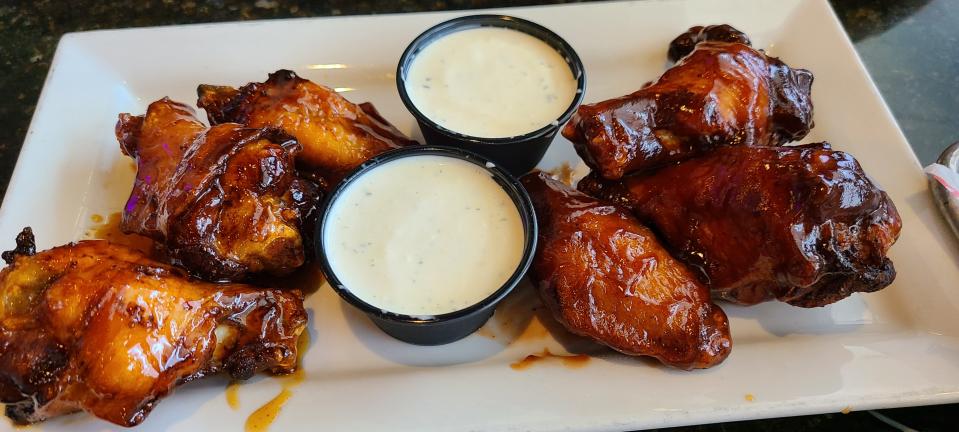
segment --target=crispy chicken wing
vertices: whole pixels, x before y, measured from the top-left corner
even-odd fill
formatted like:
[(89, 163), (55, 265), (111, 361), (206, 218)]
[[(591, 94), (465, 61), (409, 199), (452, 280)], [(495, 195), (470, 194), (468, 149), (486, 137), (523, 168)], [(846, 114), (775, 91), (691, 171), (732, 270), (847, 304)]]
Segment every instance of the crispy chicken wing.
[(649, 175), (631, 176), (618, 181), (609, 181), (592, 174), (579, 183), (579, 189), (597, 197), (604, 198), (631, 208), (640, 219), (656, 229), (682, 260), (702, 270), (714, 294), (724, 299), (747, 305), (773, 299), (804, 307), (822, 306), (842, 299), (854, 292), (872, 292), (889, 285), (895, 277), (895, 268), (885, 254), (898, 237), (901, 222), (894, 203), (865, 174), (857, 161), (849, 154), (833, 150), (825, 143), (793, 147), (729, 147), (718, 149), (707, 155), (671, 166)]
[(531, 271), (532, 280), (537, 285), (544, 302), (558, 320), (573, 333), (591, 337), (625, 354), (651, 356), (670, 366), (685, 369), (710, 367), (724, 360), (731, 348), (727, 317), (721, 309), (710, 301), (708, 291), (684, 265), (670, 256), (651, 232), (625, 210), (589, 197), (541, 173), (534, 172), (523, 177), (522, 181), (533, 199), (539, 225), (538, 247)]
[(136, 250), (100, 240), (80, 241), (35, 254), (32, 234), (28, 227), (17, 239), (18, 248), (2, 255), (9, 265), (0, 272), (0, 400), (7, 404), (5, 414), (20, 425), (82, 410), (119, 425), (132, 426), (141, 423), (157, 403), (178, 384), (226, 370), (234, 379), (247, 379), (257, 372), (290, 373), (296, 368), (297, 340), (306, 325), (307, 317), (300, 292), (263, 289), (237, 284), (216, 285), (191, 279), (178, 269), (153, 261)]
[(630, 172), (638, 172), (697, 156), (719, 146), (775, 146), (804, 137), (813, 125), (810, 92), (813, 76), (806, 70), (792, 69), (779, 60), (741, 43), (707, 41), (696, 45), (695, 50), (666, 72), (655, 82), (629, 95), (593, 104), (582, 105), (563, 130), (563, 135), (572, 141), (577, 151), (589, 166), (608, 179), (617, 179)]
[(238, 280), (252, 273), (287, 274), (305, 263), (304, 233), (310, 233), (318, 200), (317, 185), (298, 176), (293, 160), (301, 148), (295, 140), (278, 129), (250, 129), (234, 123), (218, 125), (208, 129), (197, 120), (189, 107), (164, 98), (151, 104), (145, 116), (120, 115), (116, 132), (122, 151), (137, 160), (137, 175), (131, 195), (124, 209), (121, 226), (123, 231), (150, 237), (166, 248), (173, 262), (204, 278), (212, 280)]
[(305, 150), (298, 157), (304, 165), (313, 169), (332, 186), (351, 170), (372, 156), (386, 151), (415, 143), (382, 118), (370, 103), (355, 105), (333, 90), (299, 77), (290, 70), (278, 70), (262, 83), (250, 83), (238, 89), (224, 86), (199, 85), (197, 105), (206, 111), (211, 124), (234, 122), (253, 127), (275, 126), (296, 137)]

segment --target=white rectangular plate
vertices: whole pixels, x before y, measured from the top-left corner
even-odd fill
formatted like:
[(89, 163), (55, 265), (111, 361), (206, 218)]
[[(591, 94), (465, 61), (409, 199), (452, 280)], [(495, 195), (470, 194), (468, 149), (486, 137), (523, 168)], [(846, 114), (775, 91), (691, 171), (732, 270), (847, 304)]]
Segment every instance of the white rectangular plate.
[[(805, 141), (830, 140), (836, 148), (851, 152), (894, 199), (903, 219), (903, 234), (890, 253), (900, 274), (894, 285), (879, 293), (855, 296), (828, 307), (807, 310), (773, 302), (748, 308), (723, 305), (730, 318), (735, 349), (723, 365), (704, 371), (680, 372), (599, 349), (583, 367), (571, 368), (558, 361), (544, 361), (518, 372), (509, 364), (546, 348), (558, 353), (577, 344), (558, 331), (547, 332), (529, 310), (537, 304), (527, 287), (517, 292), (480, 333), (445, 347), (417, 347), (390, 340), (325, 286), (309, 298), (311, 345), (305, 357), (306, 378), (280, 413), (273, 430), (305, 429), (328, 430), (619, 430), (959, 401), (959, 255), (957, 245), (934, 209), (919, 164), (825, 0), (753, 1), (679, 0), (508, 9), (502, 12), (542, 23), (568, 40), (585, 60), (588, 78), (587, 103), (629, 93), (663, 72), (668, 41), (694, 24), (729, 23), (751, 35), (755, 44), (792, 65), (814, 71), (815, 130)], [(30, 224), (42, 249), (82, 238), (92, 215), (118, 211), (129, 193), (133, 175), (115, 140), (112, 130), (119, 112), (143, 113), (148, 103), (165, 95), (192, 104), (199, 83), (239, 85), (265, 79), (267, 73), (283, 67), (342, 91), (354, 102), (371, 101), (400, 129), (421, 137), (395, 92), (394, 73), (399, 54), (418, 33), (441, 21), (475, 11), (318, 19), (305, 19), (88, 32), (62, 38), (0, 213), (0, 249), (11, 249), (16, 232)], [(161, 402), (140, 430), (241, 430), (248, 415), (278, 393), (281, 383), (274, 378), (258, 377), (239, 387), (240, 408), (232, 410), (224, 397), (225, 379), (212, 378), (184, 386)], [(85, 415), (74, 415), (40, 424), (36, 429), (88, 431), (119, 428)], [(558, 137), (540, 167), (550, 169), (566, 161), (583, 170), (569, 142)], [(343, 64), (346, 68), (322, 69), (322, 64)]]

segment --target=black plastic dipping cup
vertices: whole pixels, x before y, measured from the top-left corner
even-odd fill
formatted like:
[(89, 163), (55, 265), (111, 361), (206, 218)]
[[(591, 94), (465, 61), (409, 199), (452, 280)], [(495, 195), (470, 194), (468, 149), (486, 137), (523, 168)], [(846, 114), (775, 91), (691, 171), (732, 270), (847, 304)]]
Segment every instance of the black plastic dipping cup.
[[(559, 36), (541, 25), (519, 18), (502, 15), (472, 15), (445, 21), (425, 31), (409, 45), (400, 58), (396, 74), (397, 86), (401, 100), (416, 119), (427, 144), (460, 147), (487, 157), (518, 177), (532, 170), (540, 161), (562, 125), (567, 122), (581, 102), (585, 93), (586, 79), (583, 63), (570, 45)], [(473, 137), (444, 128), (427, 117), (414, 105), (407, 92), (405, 82), (409, 68), (419, 53), (429, 44), (451, 33), (476, 27), (500, 27), (519, 31), (538, 38), (553, 48), (564, 58), (577, 82), (577, 91), (567, 110), (552, 123), (522, 135), (500, 138)]]
[[(323, 212), (315, 234), (316, 254), (331, 287), (347, 302), (367, 315), (378, 327), (391, 336), (405, 342), (421, 345), (438, 345), (453, 342), (469, 335), (482, 326), (492, 315), (496, 306), (522, 279), (530, 266), (536, 246), (537, 236), (537, 225), (534, 211), (530, 198), (525, 190), (515, 177), (485, 157), (461, 149), (449, 147), (413, 146), (390, 151), (371, 158), (343, 179), (326, 199), (322, 206)], [(511, 198), (519, 212), (524, 232), (524, 251), (515, 271), (505, 283), (482, 301), (459, 310), (433, 316), (413, 316), (392, 312), (370, 304), (357, 297), (338, 278), (325, 254), (324, 229), (330, 211), (343, 191), (355, 180), (379, 166), (396, 159), (421, 155), (434, 155), (450, 157), (470, 162), (486, 170)]]

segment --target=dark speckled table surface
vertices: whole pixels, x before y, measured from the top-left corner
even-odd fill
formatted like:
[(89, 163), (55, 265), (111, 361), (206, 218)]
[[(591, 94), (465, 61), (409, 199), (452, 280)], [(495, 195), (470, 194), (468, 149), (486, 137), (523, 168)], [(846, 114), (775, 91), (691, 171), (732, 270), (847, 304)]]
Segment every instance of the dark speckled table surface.
[[(555, 3), (563, 1), (450, 0), (446, 1), (424, 0), (378, 1), (374, 0), (282, 1), (260, 0), (251, 3), (232, 0), (180, 1), (166, 0), (62, 1), (22, 1), (0, 0), (0, 164), (0, 196), (5, 191), (59, 38), (63, 33), (96, 29), (275, 18), (447, 10)], [(959, 0), (830, 0), (875, 82), (922, 163), (931, 163), (946, 146), (959, 138)], [(676, 430), (715, 431), (882, 430), (956, 430), (959, 417), (959, 404), (862, 412), (843, 413), (686, 427)]]

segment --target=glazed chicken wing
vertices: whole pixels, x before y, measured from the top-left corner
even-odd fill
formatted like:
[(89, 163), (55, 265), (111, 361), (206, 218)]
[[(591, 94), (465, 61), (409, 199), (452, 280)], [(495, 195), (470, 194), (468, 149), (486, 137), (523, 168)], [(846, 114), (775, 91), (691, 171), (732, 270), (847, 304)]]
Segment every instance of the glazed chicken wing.
[(277, 127), (296, 137), (305, 150), (299, 157), (302, 164), (316, 171), (332, 186), (347, 173), (369, 158), (382, 152), (415, 143), (382, 118), (370, 103), (355, 105), (333, 90), (299, 77), (293, 71), (281, 70), (271, 74), (264, 83), (250, 83), (238, 89), (224, 86), (200, 85), (198, 89), (198, 106), (205, 109), (211, 124), (230, 122), (240, 123), (252, 127)]
[(631, 176), (618, 181), (609, 181), (592, 174), (579, 183), (579, 190), (632, 208), (639, 218), (658, 231), (682, 260), (702, 270), (714, 294), (723, 299), (747, 305), (773, 299), (804, 307), (822, 306), (842, 299), (854, 292), (872, 292), (889, 285), (895, 277), (895, 269), (885, 254), (898, 237), (901, 222), (894, 203), (865, 174), (857, 161), (849, 154), (833, 150), (825, 143), (793, 147), (727, 147), (644, 176)]
[(590, 337), (626, 354), (652, 356), (667, 365), (683, 369), (704, 368), (719, 364), (729, 353), (731, 346), (727, 317), (721, 309), (710, 301), (708, 291), (684, 265), (671, 257), (651, 232), (625, 210), (599, 201), (574, 190), (542, 173), (530, 173), (521, 180), (533, 199), (539, 225), (538, 247), (531, 271), (532, 281), (537, 285), (544, 302), (558, 320), (573, 333)]
[(751, 42), (747, 35), (732, 26), (725, 24), (719, 25), (695, 26), (691, 28), (677, 37), (670, 43), (668, 53), (668, 59), (674, 63), (692, 52), (699, 43), (710, 41), (737, 43), (751, 46)]
[(278, 129), (250, 129), (234, 123), (218, 125), (208, 129), (196, 119), (189, 107), (164, 98), (151, 104), (144, 116), (120, 115), (116, 133), (123, 153), (137, 159), (137, 175), (131, 195), (124, 209), (121, 226), (124, 232), (148, 236), (164, 246), (173, 262), (208, 280), (238, 280), (252, 273), (286, 274), (301, 266), (306, 259), (303, 233), (310, 233), (318, 200), (317, 185), (298, 176), (293, 159), (301, 149), (295, 140)]
[(0, 400), (6, 404), (6, 415), (18, 424), (26, 424), (82, 410), (119, 425), (132, 426), (141, 423), (157, 403), (178, 384), (226, 370), (234, 379), (248, 379), (256, 372), (289, 373), (296, 369), (297, 341), (308, 320), (300, 292), (263, 289), (238, 284), (215, 285), (188, 278), (181, 270), (153, 261), (136, 250), (100, 240), (80, 241), (35, 254), (32, 232), (27, 228), (17, 239), (18, 248), (2, 255), (9, 265), (0, 272)]
[(630, 172), (639, 172), (694, 157), (719, 146), (775, 146), (804, 137), (813, 125), (810, 92), (813, 76), (806, 70), (790, 68), (779, 60), (741, 43), (707, 41), (698, 44), (692, 52), (653, 83), (629, 95), (593, 104), (582, 105), (563, 130), (563, 135), (572, 141), (577, 151), (589, 166), (608, 179), (617, 179)]

